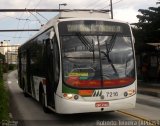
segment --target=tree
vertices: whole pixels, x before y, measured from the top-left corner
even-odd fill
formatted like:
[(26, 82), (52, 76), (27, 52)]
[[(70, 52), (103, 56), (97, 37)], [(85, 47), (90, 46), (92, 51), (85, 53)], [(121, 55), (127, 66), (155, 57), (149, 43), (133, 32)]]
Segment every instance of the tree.
[(5, 61), (5, 55), (4, 55), (0, 53), (0, 63), (4, 63)]
[[(136, 27), (133, 28), (133, 32), (136, 40), (136, 44), (139, 45), (139, 42), (141, 46), (141, 44), (150, 43), (156, 43), (160, 42), (160, 6), (156, 7), (150, 7), (147, 9), (141, 9), (137, 10), (141, 13), (141, 15), (137, 15), (137, 17), (139, 20), (139, 22), (137, 23), (132, 24), (136, 26)], [(160, 4), (160, 2), (156, 2), (156, 4)], [(157, 0), (159, 1), (160, 1), (160, 0)]]

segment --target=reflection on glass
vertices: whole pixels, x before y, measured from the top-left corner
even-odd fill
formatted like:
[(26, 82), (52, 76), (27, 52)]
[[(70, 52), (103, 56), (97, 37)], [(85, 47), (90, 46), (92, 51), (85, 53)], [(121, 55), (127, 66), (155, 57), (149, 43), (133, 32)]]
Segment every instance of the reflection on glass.
[(64, 75), (64, 79), (65, 83), (71, 86), (79, 88), (96, 88), (109, 87), (124, 86), (133, 82), (135, 77), (134, 68), (134, 62), (132, 46), (131, 41), (131, 36), (125, 35), (121, 33), (116, 33), (108, 34), (106, 33), (102, 35), (85, 34), (77, 32), (78, 33), (67, 35), (60, 35), (62, 50), (63, 69)]

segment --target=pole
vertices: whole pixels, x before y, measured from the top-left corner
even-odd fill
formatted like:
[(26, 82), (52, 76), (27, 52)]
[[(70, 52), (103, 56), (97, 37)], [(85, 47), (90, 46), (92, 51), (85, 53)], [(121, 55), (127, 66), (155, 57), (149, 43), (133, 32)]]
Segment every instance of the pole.
[(8, 64), (8, 40), (7, 42), (7, 66)]
[(113, 19), (113, 11), (112, 0), (110, 0), (110, 5), (111, 15), (111, 19)]
[(63, 4), (59, 4), (59, 11), (61, 8), (60, 7), (61, 5), (66, 6), (68, 4), (64, 3), (61, 3)]
[(20, 32), (33, 31), (39, 31), (39, 29), (0, 29), (0, 32)]
[(61, 6), (60, 8), (59, 6), (60, 9), (0, 9), (0, 12), (60, 12), (65, 11), (63, 12), (67, 11), (65, 12), (72, 11), (91, 11), (91, 10), (96, 12), (97, 11), (107, 13), (105, 12), (109, 12), (109, 10), (99, 10), (85, 9), (61, 9)]

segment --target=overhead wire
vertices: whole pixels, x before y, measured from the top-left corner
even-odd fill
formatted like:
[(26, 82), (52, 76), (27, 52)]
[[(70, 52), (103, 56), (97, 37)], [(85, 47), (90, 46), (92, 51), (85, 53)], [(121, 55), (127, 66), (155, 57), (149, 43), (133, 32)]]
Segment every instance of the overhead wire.
[[(85, 7), (86, 8), (90, 8), (88, 7), (92, 8), (91, 7), (95, 9), (96, 9), (96, 7), (101, 4), (102, 4), (102, 2), (101, 0), (97, 0)], [(106, 1), (102, 1), (104, 2), (108, 1), (109, 0), (104, 0)], [(100, 3), (99, 4), (99, 2), (100, 2)], [(97, 4), (98, 4), (98, 5), (97, 5)]]
[[(99, 9), (97, 7), (101, 6), (103, 4), (104, 6), (104, 1), (99, 0), (100, 3), (96, 4), (97, 5), (92, 8), (97, 9), (95, 8)], [(105, 2), (108, 2), (110, 0), (105, 0)]]
[[(29, 5), (31, 1), (29, 0), (25, 6), (26, 9)], [(17, 29), (19, 29), (20, 23), (21, 20), (19, 20), (17, 24)], [(25, 12), (22, 12), (19, 18), (22, 18), (24, 13)], [(23, 32), (21, 32), (18, 38), (20, 38), (20, 37), (22, 33)], [(15, 33), (15, 37), (19, 35), (16, 35), (19, 33)], [(18, 42), (19, 40), (20, 39), (17, 40)], [(16, 41), (16, 39), (14, 40)]]
[[(34, 9), (36, 9), (40, 4), (42, 0), (39, 0), (39, 1), (36, 5)], [(41, 25), (42, 27), (43, 25), (39, 19), (37, 20)], [(28, 30), (28, 36), (30, 32)], [(28, 27), (29, 29), (29, 25), (28, 23)], [(30, 34), (30, 36), (31, 36), (31, 35)]]
[(32, 13), (33, 12), (28, 11), (30, 14), (34, 16), (41, 25), (42, 27), (43, 25), (42, 23), (37, 16)]
[[(41, 25), (42, 27), (42, 24), (40, 20), (32, 13), (28, 11), (27, 10), (27, 9), (25, 10), (31, 14), (29, 15), (28, 19), (31, 15), (35, 17), (36, 19)], [(41, 1), (42, 0), (39, 0), (39, 1), (36, 5), (34, 9), (36, 9), (39, 5)], [(26, 23), (28, 23), (27, 20), (24, 24), (23, 29), (25, 28)], [(20, 34), (21, 37), (22, 33), (22, 31)], [(27, 8), (27, 7), (26, 6), (26, 8)], [(29, 35), (29, 32), (28, 33)], [(20, 39), (19, 40), (20, 42)]]
[(118, 1), (112, 4), (114, 5), (124, 0), (120, 0)]
[[(28, 28), (29, 30), (29, 24), (31, 23), (28, 23)], [(29, 31), (28, 30), (28, 35), (29, 35)]]
[(85, 8), (88, 8), (94, 5), (98, 2), (100, 1), (95, 0), (94, 2), (86, 6)]
[(19, 18), (11, 16), (0, 14), (3, 16), (11, 18), (17, 20), (23, 20), (34, 21), (38, 21), (36, 20), (31, 20), (28, 18)]
[(48, 19), (43, 16), (43, 15), (38, 12), (36, 12), (36, 13), (47, 21), (50, 21)]
[[(111, 4), (114, 5), (124, 0), (120, 0)], [(110, 6), (110, 2), (108, 5), (100, 9), (104, 9)]]
[[(4, 35), (0, 34), (0, 36), (8, 37), (13, 38), (19, 38), (19, 37), (10, 36), (8, 35)], [(24, 36), (20, 38), (28, 38), (30, 37), (25, 36), (27, 37)]]
[[(35, 11), (37, 14), (43, 18), (48, 21), (48, 19), (41, 14), (39, 12)], [(35, 8), (36, 9), (39, 5), (41, 1), (42, 0), (39, 0), (39, 1)]]
[[(25, 21), (25, 22), (22, 29), (24, 29), (26, 25), (28, 22), (29, 21)], [(21, 31), (20, 34), (18, 38), (18, 41), (20, 41), (22, 33)], [(32, 15), (30, 15), (26, 18), (28, 18)]]
[(105, 6), (102, 8), (100, 9), (104, 9), (110, 6), (110, 4), (106, 6)]

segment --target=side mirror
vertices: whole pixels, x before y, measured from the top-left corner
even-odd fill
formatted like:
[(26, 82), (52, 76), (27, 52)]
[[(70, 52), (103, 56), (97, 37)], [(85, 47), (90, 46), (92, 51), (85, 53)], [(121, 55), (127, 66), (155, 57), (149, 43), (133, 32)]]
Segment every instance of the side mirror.
[(50, 37), (49, 37), (51, 40), (54, 36), (55, 32), (54, 33), (53, 28), (50, 33)]
[(133, 35), (133, 44), (135, 44), (135, 37)]
[(49, 39), (49, 38), (45, 40), (47, 45), (50, 45), (50, 47), (53, 51), (53, 39)]

